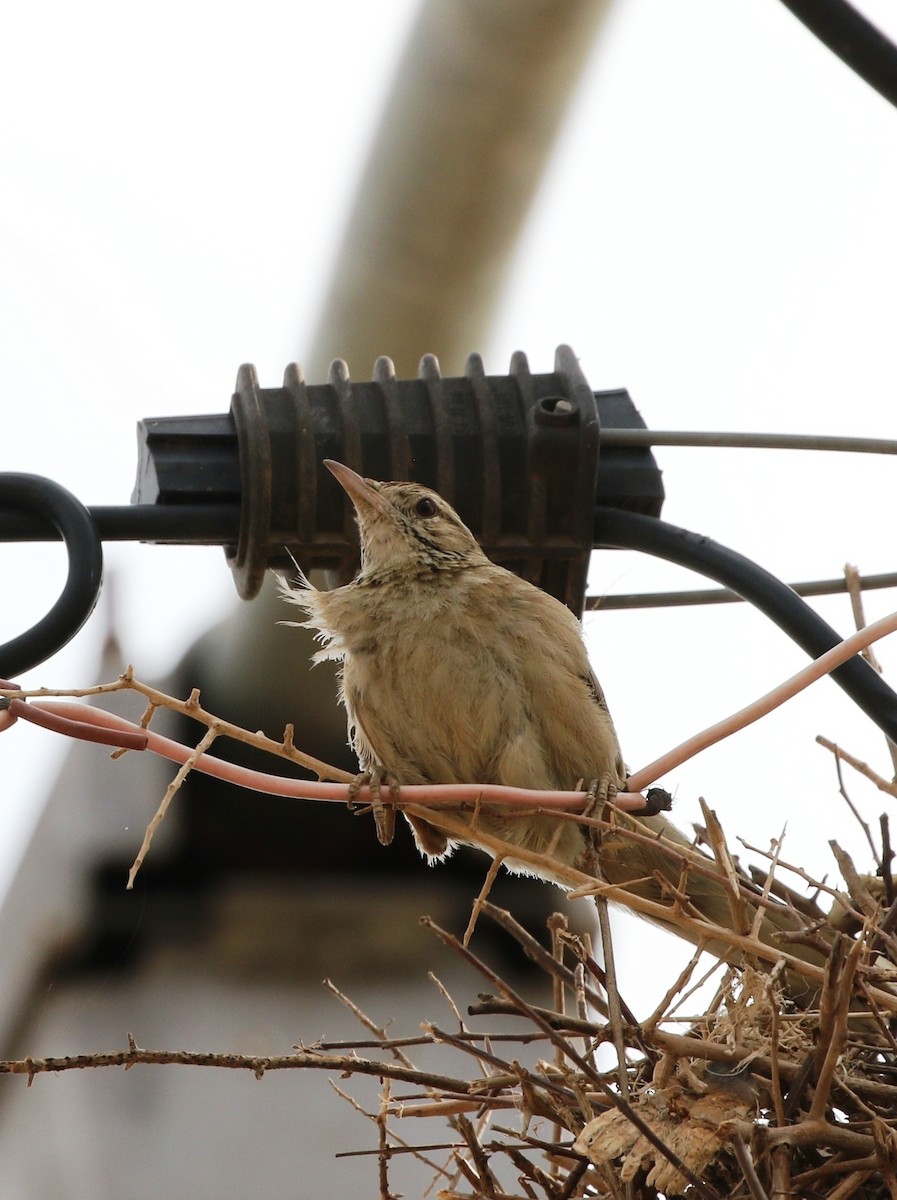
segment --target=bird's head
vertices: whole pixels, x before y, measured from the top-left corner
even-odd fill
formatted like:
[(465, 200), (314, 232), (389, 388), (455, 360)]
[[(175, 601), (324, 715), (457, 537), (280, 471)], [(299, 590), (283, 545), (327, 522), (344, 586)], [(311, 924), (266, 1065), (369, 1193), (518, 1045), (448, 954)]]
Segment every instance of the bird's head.
[(456, 569), (488, 561), (472, 534), (449, 504), (433, 491), (415, 483), (405, 482), (380, 482), (363, 478), (344, 464), (324, 459), (324, 464), (336, 478), (353, 503), (359, 528), (363, 571), (368, 577), (404, 572), (422, 573)]

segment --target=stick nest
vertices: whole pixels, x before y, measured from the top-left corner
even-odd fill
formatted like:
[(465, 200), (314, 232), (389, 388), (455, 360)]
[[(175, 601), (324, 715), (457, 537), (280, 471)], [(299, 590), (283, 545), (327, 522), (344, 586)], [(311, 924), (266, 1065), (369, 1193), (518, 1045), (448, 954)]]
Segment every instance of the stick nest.
[[(890, 981), (897, 978), (892, 906), (882, 907), (853, 936), (826, 928), (830, 945), (823, 984), (799, 1006), (787, 995), (785, 966), (749, 957), (738, 969), (714, 967), (723, 976), (703, 1013), (687, 1015), (682, 1005), (703, 981), (695, 977), (706, 961), (699, 949), (653, 1013), (640, 1018), (631, 1010), (592, 955), (589, 937), (569, 932), (565, 918), (556, 913), (549, 922), (552, 950), (543, 949), (508, 913), (482, 900), (478, 915), (499, 922), (546, 975), (553, 1003), (533, 1005), (460, 941), (425, 918), (424, 923), (487, 979), (491, 989), (462, 1011), (446, 992), (457, 1026), (449, 1030), (426, 1024), (420, 1036), (391, 1040), (361, 1013), (357, 1014), (376, 1039), (311, 1049), (347, 1073), (382, 1074), (380, 1108), (365, 1114), (377, 1125), (381, 1200), (392, 1197), (390, 1170), (407, 1153), (424, 1159), (434, 1171), (430, 1194), (440, 1200), (606, 1197), (646, 1200), (669, 1196), (775, 1198), (897, 1198), (897, 993)], [(435, 1045), (452, 1047), (459, 1063), (459, 1074), (443, 1077), (417, 1067), (412, 1059)], [(437, 1122), (443, 1136), (420, 1137), (422, 1117)], [(376, 1062), (364, 1057), (378, 1046), (384, 1053)], [(889, 1012), (879, 1000), (894, 994)]]

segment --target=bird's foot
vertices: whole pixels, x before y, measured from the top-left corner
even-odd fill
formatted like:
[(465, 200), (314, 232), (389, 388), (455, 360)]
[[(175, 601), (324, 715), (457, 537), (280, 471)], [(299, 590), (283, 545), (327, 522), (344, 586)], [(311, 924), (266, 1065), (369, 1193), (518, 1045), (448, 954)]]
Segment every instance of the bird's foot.
[(610, 773), (606, 773), (600, 777), (591, 781), (586, 794), (586, 803), (583, 814), (588, 817), (600, 816), (605, 805), (614, 799), (619, 790), (619, 786), (615, 778)]
[[(378, 841), (383, 845), (390, 845), (394, 837), (395, 825), (396, 803), (399, 797), (400, 788), (398, 782), (384, 768), (376, 767), (372, 770), (358, 774), (349, 786), (349, 804), (351, 808), (356, 802), (361, 787), (369, 786), (371, 795), (371, 805)], [(389, 786), (391, 801), (387, 807), (381, 799), (381, 787), (385, 783)]]
[[(606, 772), (600, 777), (591, 781), (587, 789), (583, 815), (588, 818), (599, 818), (604, 816), (606, 805), (614, 799), (620, 789), (616, 777)], [(585, 865), (589, 873), (599, 874), (599, 861), (602, 837), (602, 829), (595, 825), (585, 826), (587, 846)]]

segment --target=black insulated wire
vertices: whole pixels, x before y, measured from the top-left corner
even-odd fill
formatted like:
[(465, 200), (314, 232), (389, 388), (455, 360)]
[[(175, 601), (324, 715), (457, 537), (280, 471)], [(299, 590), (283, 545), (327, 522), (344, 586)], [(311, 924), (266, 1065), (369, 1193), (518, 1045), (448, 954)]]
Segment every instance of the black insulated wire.
[[(69, 641), (81, 628), (95, 606), (101, 588), (103, 560), (101, 539), (89, 510), (65, 488), (51, 480), (30, 474), (0, 473), (0, 507), (25, 514), (35, 514), (51, 524), (65, 543), (68, 557), (68, 575), (62, 592), (53, 607), (30, 629), (0, 646), (0, 676), (12, 678), (44, 661)], [(7, 588), (14, 586), (7, 580)]]
[[(764, 613), (815, 660), (844, 639), (788, 586), (751, 560), (711, 539), (652, 517), (599, 506), (595, 510), (594, 540), (596, 545), (639, 550), (697, 571), (737, 593)], [(856, 656), (830, 673), (833, 679), (891, 740), (897, 741), (897, 695), (868, 663)]]
[[(102, 541), (137, 541), (183, 545), (228, 545), (236, 542), (239, 532), (241, 511), (239, 504), (197, 503), (183, 506), (167, 506), (152, 504), (138, 504), (111, 506), (89, 506), (89, 510)], [(58, 541), (58, 535), (51, 521), (42, 513), (0, 510), (0, 543)]]
[(897, 105), (897, 47), (877, 27), (845, 0), (781, 0), (785, 7), (850, 68), (893, 105)]

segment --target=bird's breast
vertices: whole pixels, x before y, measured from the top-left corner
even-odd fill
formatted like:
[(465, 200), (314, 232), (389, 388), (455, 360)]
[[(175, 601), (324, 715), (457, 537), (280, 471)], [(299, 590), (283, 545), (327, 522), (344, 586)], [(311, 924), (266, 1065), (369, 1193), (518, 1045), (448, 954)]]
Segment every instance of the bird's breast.
[(503, 695), (514, 694), (511, 665), (504, 661), (509, 649), (507, 640), (487, 635), (465, 608), (462, 579), (454, 589), (440, 580), (426, 581), (412, 590), (384, 585), (345, 597), (338, 620), (343, 653), (343, 699), (358, 735), (376, 760), (402, 778), (445, 782), (486, 780), (494, 775), (495, 750), (508, 739), (508, 719), (515, 719), (515, 705), (503, 701)]
[(343, 659), (343, 698), (356, 734), (356, 747), (365, 762), (375, 761), (406, 782), (497, 782), (534, 787), (573, 786), (579, 778), (595, 778), (614, 767), (618, 752), (611, 722), (589, 688), (589, 664), (575, 618), (549, 597), (491, 564), (488, 568), (366, 584), (362, 578), (334, 592), (318, 594), (316, 619), (330, 641), (329, 654)]

